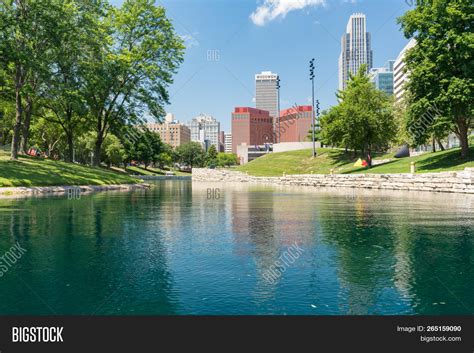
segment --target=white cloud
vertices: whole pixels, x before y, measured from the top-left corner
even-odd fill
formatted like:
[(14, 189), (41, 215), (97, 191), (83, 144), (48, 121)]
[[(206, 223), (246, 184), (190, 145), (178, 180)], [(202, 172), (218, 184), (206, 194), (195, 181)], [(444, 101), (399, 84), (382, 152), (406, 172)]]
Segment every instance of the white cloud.
[(290, 11), (305, 9), (303, 8), (314, 6), (324, 6), (326, 2), (323, 0), (264, 0), (263, 4), (258, 7), (250, 16), (250, 18), (254, 24), (259, 26), (263, 26), (267, 23), (279, 17), (284, 18)]

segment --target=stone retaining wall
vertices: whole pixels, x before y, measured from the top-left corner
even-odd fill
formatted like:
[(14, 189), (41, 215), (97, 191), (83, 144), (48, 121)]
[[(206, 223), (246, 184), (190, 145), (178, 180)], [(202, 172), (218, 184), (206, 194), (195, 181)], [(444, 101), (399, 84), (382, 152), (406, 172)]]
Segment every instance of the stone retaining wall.
[(237, 171), (220, 169), (219, 170), (205, 169), (200, 169), (194, 168), (192, 174), (193, 182), (232, 182), (255, 183), (269, 183), (281, 185), (293, 185), (323, 187), (348, 188), (362, 188), (371, 189), (394, 190), (424, 191), (474, 194), (474, 168), (467, 168), (463, 171), (419, 174), (346, 174), (322, 175), (318, 174), (304, 175), (292, 175), (280, 177), (254, 177)]
[(25, 195), (25, 196), (32, 195), (46, 194), (59, 193), (66, 193), (70, 190), (75, 190), (80, 189), (81, 193), (87, 193), (101, 191), (127, 191), (139, 189), (148, 189), (151, 185), (143, 183), (139, 183), (137, 184), (107, 185), (98, 185), (76, 186), (48, 186), (26, 187), (0, 187), (0, 197), (14, 196)]

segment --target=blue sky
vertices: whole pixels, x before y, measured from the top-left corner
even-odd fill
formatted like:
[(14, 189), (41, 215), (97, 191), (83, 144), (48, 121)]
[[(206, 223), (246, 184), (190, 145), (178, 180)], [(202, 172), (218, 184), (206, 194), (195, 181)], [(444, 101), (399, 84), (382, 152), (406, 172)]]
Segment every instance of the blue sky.
[[(177, 119), (184, 122), (203, 112), (212, 115), (221, 122), (221, 130), (230, 131), (232, 110), (236, 106), (254, 106), (254, 74), (263, 71), (272, 71), (279, 74), (281, 79), (281, 108), (285, 109), (295, 104), (306, 105), (311, 94), (311, 84), (308, 77), (308, 63), (311, 58), (316, 58), (316, 95), (324, 109), (336, 104), (335, 92), (338, 86), (338, 59), (340, 52), (340, 39), (345, 30), (350, 15), (355, 12), (366, 13), (368, 30), (372, 35), (375, 67), (383, 66), (388, 59), (395, 59), (408, 41), (400, 31), (395, 20), (410, 8), (404, 0), (163, 0), (156, 2), (166, 8), (178, 34), (184, 38), (187, 46), (185, 59), (170, 89), (171, 103), (166, 110), (175, 114)], [(121, 1), (112, 1), (117, 5)]]

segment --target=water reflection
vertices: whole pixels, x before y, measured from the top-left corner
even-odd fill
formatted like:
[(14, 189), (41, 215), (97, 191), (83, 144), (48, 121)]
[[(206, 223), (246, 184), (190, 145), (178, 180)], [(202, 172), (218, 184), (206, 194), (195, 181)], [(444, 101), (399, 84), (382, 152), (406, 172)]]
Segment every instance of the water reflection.
[[(474, 306), (474, 266), (473, 232), (474, 196), (460, 195), (374, 191), (341, 191), (240, 184), (211, 184), (182, 181), (160, 181), (149, 191), (115, 192), (84, 195), (78, 200), (68, 200), (66, 196), (13, 199), (0, 199), (0, 254), (18, 241), (28, 252), (0, 278), (0, 314), (313, 314), (472, 314)], [(269, 282), (265, 276), (294, 243), (304, 250), (301, 256), (283, 269), (275, 281)], [(208, 189), (220, 188), (220, 198), (208, 198)]]

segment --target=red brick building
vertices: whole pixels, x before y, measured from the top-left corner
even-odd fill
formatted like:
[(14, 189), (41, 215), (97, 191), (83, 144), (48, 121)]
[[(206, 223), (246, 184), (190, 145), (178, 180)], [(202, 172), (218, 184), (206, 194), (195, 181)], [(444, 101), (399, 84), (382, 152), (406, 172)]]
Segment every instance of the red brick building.
[(236, 107), (234, 112), (232, 114), (232, 149), (233, 153), (237, 153), (237, 146), (245, 143), (250, 146), (258, 145), (260, 146), (266, 143), (273, 143), (273, 120), (268, 111), (247, 107)]
[(280, 124), (276, 126), (276, 131), (280, 130), (280, 142), (302, 142), (312, 140), (307, 138), (312, 128), (312, 106), (297, 106), (282, 111), (280, 115)]

